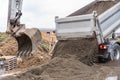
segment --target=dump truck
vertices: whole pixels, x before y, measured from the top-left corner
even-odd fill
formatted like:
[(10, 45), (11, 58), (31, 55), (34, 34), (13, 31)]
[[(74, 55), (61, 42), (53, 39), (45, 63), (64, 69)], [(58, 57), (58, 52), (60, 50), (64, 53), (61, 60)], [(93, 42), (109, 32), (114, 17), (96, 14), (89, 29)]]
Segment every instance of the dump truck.
[[(119, 0), (97, 0), (95, 1), (94, 1), (77, 11), (71, 14), (64, 18), (60, 18), (57, 16), (55, 17), (56, 29), (56, 35), (58, 40), (75, 40), (81, 38), (92, 38), (97, 39), (98, 49), (99, 50), (98, 57), (99, 61), (113, 61), (120, 60), (120, 40), (117, 39), (115, 35), (116, 34), (115, 32), (120, 26), (120, 4)], [(98, 11), (100, 10), (95, 7), (95, 6), (99, 6), (102, 12)], [(104, 6), (101, 6), (102, 2)]]
[(7, 29), (6, 32), (16, 39), (18, 43), (18, 49), (17, 56), (20, 57), (28, 57), (32, 55), (36, 50), (40, 41), (41, 41), (41, 34), (39, 30), (40, 29), (34, 28), (30, 28), (32, 29), (26, 28), (25, 24), (21, 24), (20, 20), (22, 15), (22, 6), (23, 0), (9, 0), (8, 13)]

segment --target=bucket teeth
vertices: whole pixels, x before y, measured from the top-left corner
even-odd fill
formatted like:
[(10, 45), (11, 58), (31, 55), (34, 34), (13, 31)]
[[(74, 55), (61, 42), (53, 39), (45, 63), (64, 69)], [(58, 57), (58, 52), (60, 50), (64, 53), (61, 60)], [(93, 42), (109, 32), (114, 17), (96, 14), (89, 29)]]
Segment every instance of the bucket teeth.
[(35, 28), (31, 29), (26, 29), (24, 32), (20, 33), (20, 36), (16, 36), (15, 39), (17, 40), (18, 44), (18, 48), (17, 57), (28, 57), (32, 55), (36, 50), (38, 48), (38, 44), (41, 42), (41, 34), (39, 30)]

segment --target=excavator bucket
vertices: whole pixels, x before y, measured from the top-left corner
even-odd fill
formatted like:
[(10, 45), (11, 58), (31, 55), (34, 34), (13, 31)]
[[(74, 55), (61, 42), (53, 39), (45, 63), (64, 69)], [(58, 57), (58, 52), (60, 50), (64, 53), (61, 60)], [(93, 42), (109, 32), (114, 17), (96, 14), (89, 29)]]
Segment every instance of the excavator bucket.
[(33, 55), (33, 54), (36, 50), (42, 38), (41, 39), (41, 34), (39, 30), (35, 28), (31, 28), (33, 29), (25, 29), (25, 31), (23, 31), (19, 32), (20, 36), (14, 36), (18, 43), (18, 49), (17, 56), (20, 57), (28, 57), (32, 55)]
[(9, 0), (8, 13), (7, 29), (6, 32), (12, 36), (17, 40), (18, 44), (18, 49), (17, 56), (20, 57), (27, 57), (33, 54), (36, 50), (41, 40), (41, 34), (39, 30), (35, 28), (30, 29), (26, 29), (25, 26), (25, 24), (21, 24), (20, 21), (20, 19), (22, 15), (22, 6), (23, 0)]

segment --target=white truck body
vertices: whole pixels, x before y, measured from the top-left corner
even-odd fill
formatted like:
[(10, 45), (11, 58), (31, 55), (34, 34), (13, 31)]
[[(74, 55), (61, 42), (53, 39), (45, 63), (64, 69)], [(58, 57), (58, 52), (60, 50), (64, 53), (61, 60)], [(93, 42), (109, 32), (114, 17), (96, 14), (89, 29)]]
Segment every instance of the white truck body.
[(85, 15), (70, 17), (62, 18), (60, 19), (56, 18), (56, 31), (58, 39), (63, 39), (61, 40), (71, 38), (87, 37), (87, 36), (91, 37), (93, 35), (94, 23), (94, 14), (87, 14), (89, 15)]
[(56, 33), (58, 40), (76, 39), (81, 37), (86, 38), (95, 37), (96, 34), (97, 39), (99, 44), (103, 43), (106, 38), (107, 37), (114, 31), (118, 29), (120, 26), (120, 2), (118, 3), (111, 8), (106, 11), (100, 15), (99, 16), (94, 12), (91, 14), (76, 16), (61, 18), (55, 18), (56, 26)]

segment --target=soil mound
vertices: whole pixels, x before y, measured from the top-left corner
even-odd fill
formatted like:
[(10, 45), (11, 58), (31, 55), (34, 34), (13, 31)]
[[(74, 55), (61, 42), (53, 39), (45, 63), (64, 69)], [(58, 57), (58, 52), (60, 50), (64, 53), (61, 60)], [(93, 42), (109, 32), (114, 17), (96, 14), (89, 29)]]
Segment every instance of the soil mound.
[[(25, 80), (23, 79), (33, 80), (31, 79), (36, 80), (97, 80), (95, 76), (96, 71), (92, 69), (88, 66), (82, 63), (77, 60), (71, 58), (69, 59), (61, 58), (57, 57), (53, 59), (48, 63), (47, 64), (40, 67), (40, 66), (31, 70), (26, 72), (26, 73), (19, 75), (16, 76), (20, 78), (15, 80), (20, 80), (18, 79), (23, 80), (21, 79)], [(90, 75), (93, 74), (95, 75)]]
[[(28, 58), (24, 58), (21, 63), (20, 61), (15, 70), (16, 71), (21, 71), (23, 69), (24, 70), (25, 69), (29, 69), (29, 68), (37, 66), (45, 63), (49, 61), (51, 57), (52, 56), (47, 53), (43, 52), (39, 50), (37, 50), (35, 54), (35, 55), (32, 56)], [(13, 71), (14, 71), (14, 70), (13, 69)]]
[(97, 61), (98, 46), (97, 41), (96, 39), (78, 39), (80, 40), (75, 40), (61, 41), (58, 42), (53, 52), (53, 57), (56, 57), (69, 58), (73, 57), (78, 60), (86, 64), (90, 65), (95, 62)]
[[(53, 56), (52, 60), (45, 64), (36, 68), (31, 69), (24, 73), (17, 75), (13, 77), (11, 77), (11, 79), (18, 80), (74, 80), (98, 80), (98, 77), (96, 77), (96, 71), (88, 65), (90, 65), (98, 60), (96, 59), (97, 51), (97, 43), (95, 39), (80, 39), (78, 40), (62, 41), (60, 41), (57, 43), (53, 52)], [(5, 80), (9, 80), (10, 78), (9, 79), (5, 79)]]

